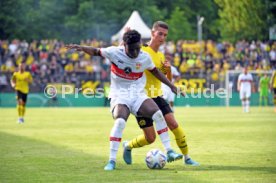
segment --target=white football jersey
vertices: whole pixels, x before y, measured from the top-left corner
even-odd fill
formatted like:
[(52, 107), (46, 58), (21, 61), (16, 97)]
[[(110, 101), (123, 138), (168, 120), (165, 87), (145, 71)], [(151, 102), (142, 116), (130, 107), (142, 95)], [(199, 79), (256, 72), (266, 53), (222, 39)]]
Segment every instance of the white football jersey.
[(144, 70), (151, 70), (155, 68), (155, 66), (152, 61), (148, 54), (141, 50), (138, 56), (133, 59), (127, 56), (125, 50), (123, 46), (116, 47), (114, 46), (105, 48), (101, 48), (100, 51), (102, 56), (109, 59), (111, 62), (111, 84), (110, 89), (109, 98), (115, 97), (122, 94), (120, 92), (126, 93), (135, 91), (137, 93), (144, 93), (144, 88), (146, 83), (146, 79), (144, 75)]
[(171, 67), (172, 80), (173, 84), (175, 81), (174, 77), (176, 77), (180, 76), (180, 74), (177, 70), (176, 67), (172, 66)]
[[(180, 76), (180, 74), (177, 70), (176, 67), (172, 66), (171, 67), (171, 71), (172, 79), (172, 83), (176, 82), (175, 81), (174, 77), (176, 77)], [(163, 91), (166, 90), (171, 92), (170, 86), (169, 88), (166, 84), (162, 83), (162, 87)]]
[(240, 90), (251, 90), (251, 83), (253, 80), (253, 76), (249, 73), (246, 74), (242, 73), (241, 73), (238, 78), (238, 82), (241, 82)]

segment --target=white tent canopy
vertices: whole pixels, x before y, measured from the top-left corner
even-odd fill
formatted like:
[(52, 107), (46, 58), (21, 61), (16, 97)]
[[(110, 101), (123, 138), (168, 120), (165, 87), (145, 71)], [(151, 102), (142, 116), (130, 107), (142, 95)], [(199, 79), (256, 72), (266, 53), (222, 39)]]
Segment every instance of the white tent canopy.
[(112, 42), (117, 41), (121, 41), (123, 37), (124, 31), (124, 29), (127, 27), (131, 27), (129, 28), (134, 29), (138, 31), (141, 35), (142, 39), (150, 39), (151, 35), (151, 30), (144, 22), (138, 12), (139, 11), (133, 11), (130, 17), (126, 23), (121, 29), (120, 31), (111, 37), (111, 40)]

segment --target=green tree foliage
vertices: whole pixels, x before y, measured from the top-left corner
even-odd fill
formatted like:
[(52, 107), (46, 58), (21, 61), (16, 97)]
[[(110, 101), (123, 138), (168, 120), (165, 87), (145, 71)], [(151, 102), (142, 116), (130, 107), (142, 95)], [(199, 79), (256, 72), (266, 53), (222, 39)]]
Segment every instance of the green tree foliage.
[(170, 19), (166, 20), (169, 25), (169, 32), (168, 39), (170, 39), (176, 41), (181, 38), (184, 39), (189, 39), (194, 38), (191, 26), (186, 17), (184, 11), (180, 10), (179, 6), (178, 8), (177, 6), (174, 11), (172, 13)]
[(273, 25), (275, 21), (275, 14), (274, 12), (275, 6), (269, 6), (274, 3), (273, 0), (242, 0), (240, 1), (226, 0), (135, 0), (44, 0), (0, 0), (0, 39), (11, 39), (16, 38), (29, 40), (36, 39), (51, 39), (55, 38), (69, 42), (77, 42), (84, 39), (91, 38), (110, 40), (110, 36), (120, 30), (129, 17), (133, 10), (138, 10), (143, 19), (150, 28), (154, 21), (161, 20), (168, 21), (170, 28), (169, 39), (175, 40), (182, 39), (197, 39), (197, 15), (204, 16), (203, 29), (203, 38), (218, 40), (221, 35), (223, 39), (233, 41), (244, 38), (249, 39), (254, 39), (267, 38), (264, 32), (268, 32), (268, 27)]
[(242, 0), (238, 1), (226, 0), (215, 0), (221, 9), (219, 11), (220, 20), (219, 21), (221, 35), (224, 40), (236, 41), (242, 39), (246, 39), (250, 40), (255, 39), (263, 39), (267, 37), (267, 36), (264, 32), (266, 26), (265, 23), (265, 4), (260, 0)]
[(178, 5), (183, 4), (184, 11), (187, 18), (191, 25), (194, 36), (190, 38), (192, 38), (196, 39), (197, 27), (197, 16), (201, 16), (205, 19), (202, 25), (203, 27), (203, 38), (206, 39), (214, 39), (214, 40), (218, 39), (218, 28), (216, 22), (218, 18), (218, 7), (214, 0), (178, 0)]
[(0, 39), (4, 39), (20, 37), (20, 26), (22, 19), (22, 17), (17, 13), (21, 11), (21, 2), (16, 0), (1, 0), (0, 3)]

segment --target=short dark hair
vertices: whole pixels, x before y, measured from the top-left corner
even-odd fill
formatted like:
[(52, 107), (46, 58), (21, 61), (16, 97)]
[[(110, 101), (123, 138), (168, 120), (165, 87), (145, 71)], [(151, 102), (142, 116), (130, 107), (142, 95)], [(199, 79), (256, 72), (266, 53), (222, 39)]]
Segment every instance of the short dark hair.
[(141, 41), (141, 35), (138, 31), (134, 30), (131, 30), (129, 31), (125, 33), (124, 33), (123, 37), (123, 41), (127, 44), (131, 44), (136, 43)]
[(163, 28), (168, 30), (169, 28), (168, 24), (162, 21), (156, 21), (153, 25), (152, 30), (154, 30), (158, 28), (159, 27)]

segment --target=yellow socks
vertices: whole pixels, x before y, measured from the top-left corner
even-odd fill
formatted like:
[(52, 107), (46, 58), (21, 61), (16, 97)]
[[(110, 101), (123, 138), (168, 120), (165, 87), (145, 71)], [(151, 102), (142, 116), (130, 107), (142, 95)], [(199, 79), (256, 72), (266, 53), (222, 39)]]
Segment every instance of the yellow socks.
[(175, 139), (178, 146), (182, 153), (182, 154), (187, 155), (188, 153), (188, 146), (185, 138), (185, 134), (183, 129), (179, 126), (176, 129), (172, 130), (172, 131), (175, 136)]
[(18, 116), (21, 117), (23, 117), (25, 113), (25, 106), (21, 105), (17, 105)]
[(25, 108), (27, 107), (23, 106), (22, 107), (22, 118), (25, 114)]
[(146, 139), (144, 135), (139, 135), (139, 136), (135, 138), (128, 142), (128, 145), (129, 149), (142, 147), (149, 144), (149, 143)]
[(17, 105), (18, 116), (21, 117), (21, 105)]

